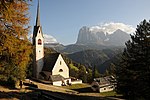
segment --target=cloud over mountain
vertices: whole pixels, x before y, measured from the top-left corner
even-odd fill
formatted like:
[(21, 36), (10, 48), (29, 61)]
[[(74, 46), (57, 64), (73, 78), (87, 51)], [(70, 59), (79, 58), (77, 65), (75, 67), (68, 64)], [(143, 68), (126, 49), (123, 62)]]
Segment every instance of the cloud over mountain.
[[(43, 34), (44, 38), (44, 42), (45, 44), (52, 43), (58, 43), (56, 39), (52, 36), (47, 34)], [(33, 35), (32, 33), (29, 37), (28, 35), (29, 40), (32, 42), (32, 39)]]
[(133, 33), (135, 31), (135, 27), (134, 29), (131, 25), (127, 25), (123, 23), (119, 23), (109, 22), (111, 23), (106, 23), (99, 25), (90, 27), (90, 31), (94, 32), (95, 33), (102, 31), (102, 32), (106, 33), (106, 32), (110, 34), (111, 34), (117, 30), (119, 29), (127, 33)]
[(44, 34), (44, 43), (58, 43), (56, 39), (52, 36), (47, 34)]

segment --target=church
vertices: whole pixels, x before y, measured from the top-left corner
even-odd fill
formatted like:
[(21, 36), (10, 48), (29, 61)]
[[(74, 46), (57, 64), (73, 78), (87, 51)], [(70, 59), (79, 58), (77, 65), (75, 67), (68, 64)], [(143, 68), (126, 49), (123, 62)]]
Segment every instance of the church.
[(33, 67), (33, 77), (38, 80), (43, 80), (49, 82), (53, 85), (60, 86), (73, 84), (71, 82), (71, 78), (69, 78), (69, 69), (62, 56), (60, 53), (54, 53), (50, 55), (50, 59), (47, 60), (49, 61), (44, 61), (44, 39), (42, 29), (42, 27), (40, 23), (40, 14), (39, 3), (38, 1), (37, 12), (36, 21), (36, 25), (34, 26), (33, 35), (33, 40), (32, 40), (34, 48)]

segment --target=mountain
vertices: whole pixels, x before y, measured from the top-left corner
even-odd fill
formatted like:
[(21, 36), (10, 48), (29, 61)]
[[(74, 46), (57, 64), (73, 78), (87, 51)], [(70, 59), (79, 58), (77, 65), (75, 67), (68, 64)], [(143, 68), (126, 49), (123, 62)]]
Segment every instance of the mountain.
[(105, 32), (100, 32), (92, 33), (94, 32), (90, 31), (90, 28), (86, 26), (82, 27), (79, 31), (77, 42), (76, 44), (94, 44), (92, 43), (97, 44), (103, 44), (103, 42), (106, 38), (105, 34), (103, 33)]
[(110, 34), (106, 32), (103, 32), (101, 29), (100, 31), (96, 30), (96, 32), (93, 28), (91, 31), (91, 28), (86, 26), (82, 27), (79, 31), (78, 38), (76, 44), (79, 44), (77, 45), (81, 44), (88, 45), (93, 44), (107, 46), (122, 46), (124, 45), (126, 41), (130, 39), (130, 35), (129, 34), (125, 32), (120, 29), (118, 29), (112, 33)]
[(109, 68), (111, 63), (116, 64), (118, 61), (117, 57), (119, 53), (120, 54), (122, 52), (123, 48), (121, 49), (111, 49), (95, 50), (86, 50), (78, 52), (77, 52), (70, 54), (67, 55), (69, 58), (76, 62), (84, 65), (90, 67), (96, 66), (96, 67), (100, 73), (104, 73), (105, 72), (107, 68)]
[(71, 54), (68, 55), (68, 57), (72, 59), (72, 60), (82, 64), (86, 66), (92, 67), (94, 64), (99, 64), (99, 65), (103, 63), (110, 58), (103, 52), (99, 50), (86, 50), (84, 51), (78, 52)]
[(106, 45), (110, 45), (121, 46), (125, 45), (125, 41), (126, 42), (130, 39), (130, 35), (127, 33), (119, 29), (114, 32), (114, 33), (107, 35), (108, 40), (106, 41), (105, 42)]
[[(47, 34), (43, 34), (44, 38), (44, 46), (48, 48), (52, 48), (57, 51), (61, 51), (61, 50), (65, 49), (64, 45), (63, 45), (58, 42), (57, 41), (53, 36)], [(28, 36), (29, 41), (32, 42), (32, 39), (33, 35), (31, 34), (32, 35)]]
[(58, 44), (57, 40), (52, 36), (47, 34), (43, 34), (44, 38), (44, 44)]
[(45, 46), (51, 48), (55, 49), (57, 51), (62, 53), (66, 55), (71, 59), (76, 62), (84, 65), (88, 67), (91, 67), (96, 66), (96, 67), (100, 73), (104, 73), (110, 66), (112, 64), (116, 65), (119, 61), (118, 60), (118, 55), (122, 53), (123, 49), (125, 46), (125, 42), (129, 40), (130, 39), (130, 35), (128, 35), (134, 31), (134, 29), (129, 25), (125, 25), (121, 23), (111, 23), (101, 26), (95, 26), (89, 27), (85, 26), (80, 29), (79, 32), (77, 40), (78, 41), (74, 44), (72, 44), (65, 46), (56, 42), (57, 43), (46, 43)]
[(92, 49), (96, 50), (100, 50), (106, 48), (105, 46), (99, 45), (94, 44), (96, 45), (82, 45), (78, 44), (80, 45), (76, 44), (73, 44), (65, 46), (65, 48), (59, 52), (65, 53), (69, 53), (69, 54), (82, 51), (87, 50), (94, 50)]

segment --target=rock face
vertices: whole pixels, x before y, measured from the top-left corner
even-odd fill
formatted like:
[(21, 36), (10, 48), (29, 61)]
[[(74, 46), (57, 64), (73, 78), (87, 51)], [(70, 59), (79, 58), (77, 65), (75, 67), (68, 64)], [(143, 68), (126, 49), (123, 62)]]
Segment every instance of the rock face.
[(119, 29), (117, 30), (112, 34), (108, 35), (107, 37), (109, 40), (105, 42), (106, 44), (111, 45), (120, 46), (125, 45), (125, 41), (126, 42), (130, 39), (130, 35), (127, 33)]
[(120, 46), (124, 45), (126, 41), (130, 39), (130, 38), (129, 34), (119, 29), (114, 32), (111, 34), (105, 33), (102, 31), (98, 31), (90, 30), (90, 28), (85, 26), (83, 27), (79, 30), (78, 38), (76, 44), (83, 44), (87, 45), (92, 44), (97, 44), (107, 46), (111, 46), (109, 45), (116, 46)]
[(77, 44), (94, 44), (92, 43), (96, 44), (94, 43), (99, 44), (103, 44), (103, 42), (106, 38), (105, 34), (103, 33), (105, 32), (101, 32), (93, 33), (94, 32), (90, 31), (90, 28), (85, 26), (83, 27), (79, 30), (79, 32), (77, 42)]

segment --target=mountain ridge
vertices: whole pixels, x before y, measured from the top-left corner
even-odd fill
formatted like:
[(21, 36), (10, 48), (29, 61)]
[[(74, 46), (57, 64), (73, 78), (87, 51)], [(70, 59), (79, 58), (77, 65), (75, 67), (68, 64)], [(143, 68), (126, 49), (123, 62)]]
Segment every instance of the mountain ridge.
[(130, 39), (130, 35), (129, 34), (125, 32), (120, 29), (118, 29), (111, 34), (106, 33), (102, 31), (96, 31), (98, 32), (91, 31), (89, 27), (86, 26), (82, 27), (79, 31), (79, 32), (76, 44), (85, 44), (85, 45), (93, 43), (91, 44), (97, 44), (106, 46), (110, 46), (112, 45), (116, 46), (120, 46), (124, 45), (126, 41)]

